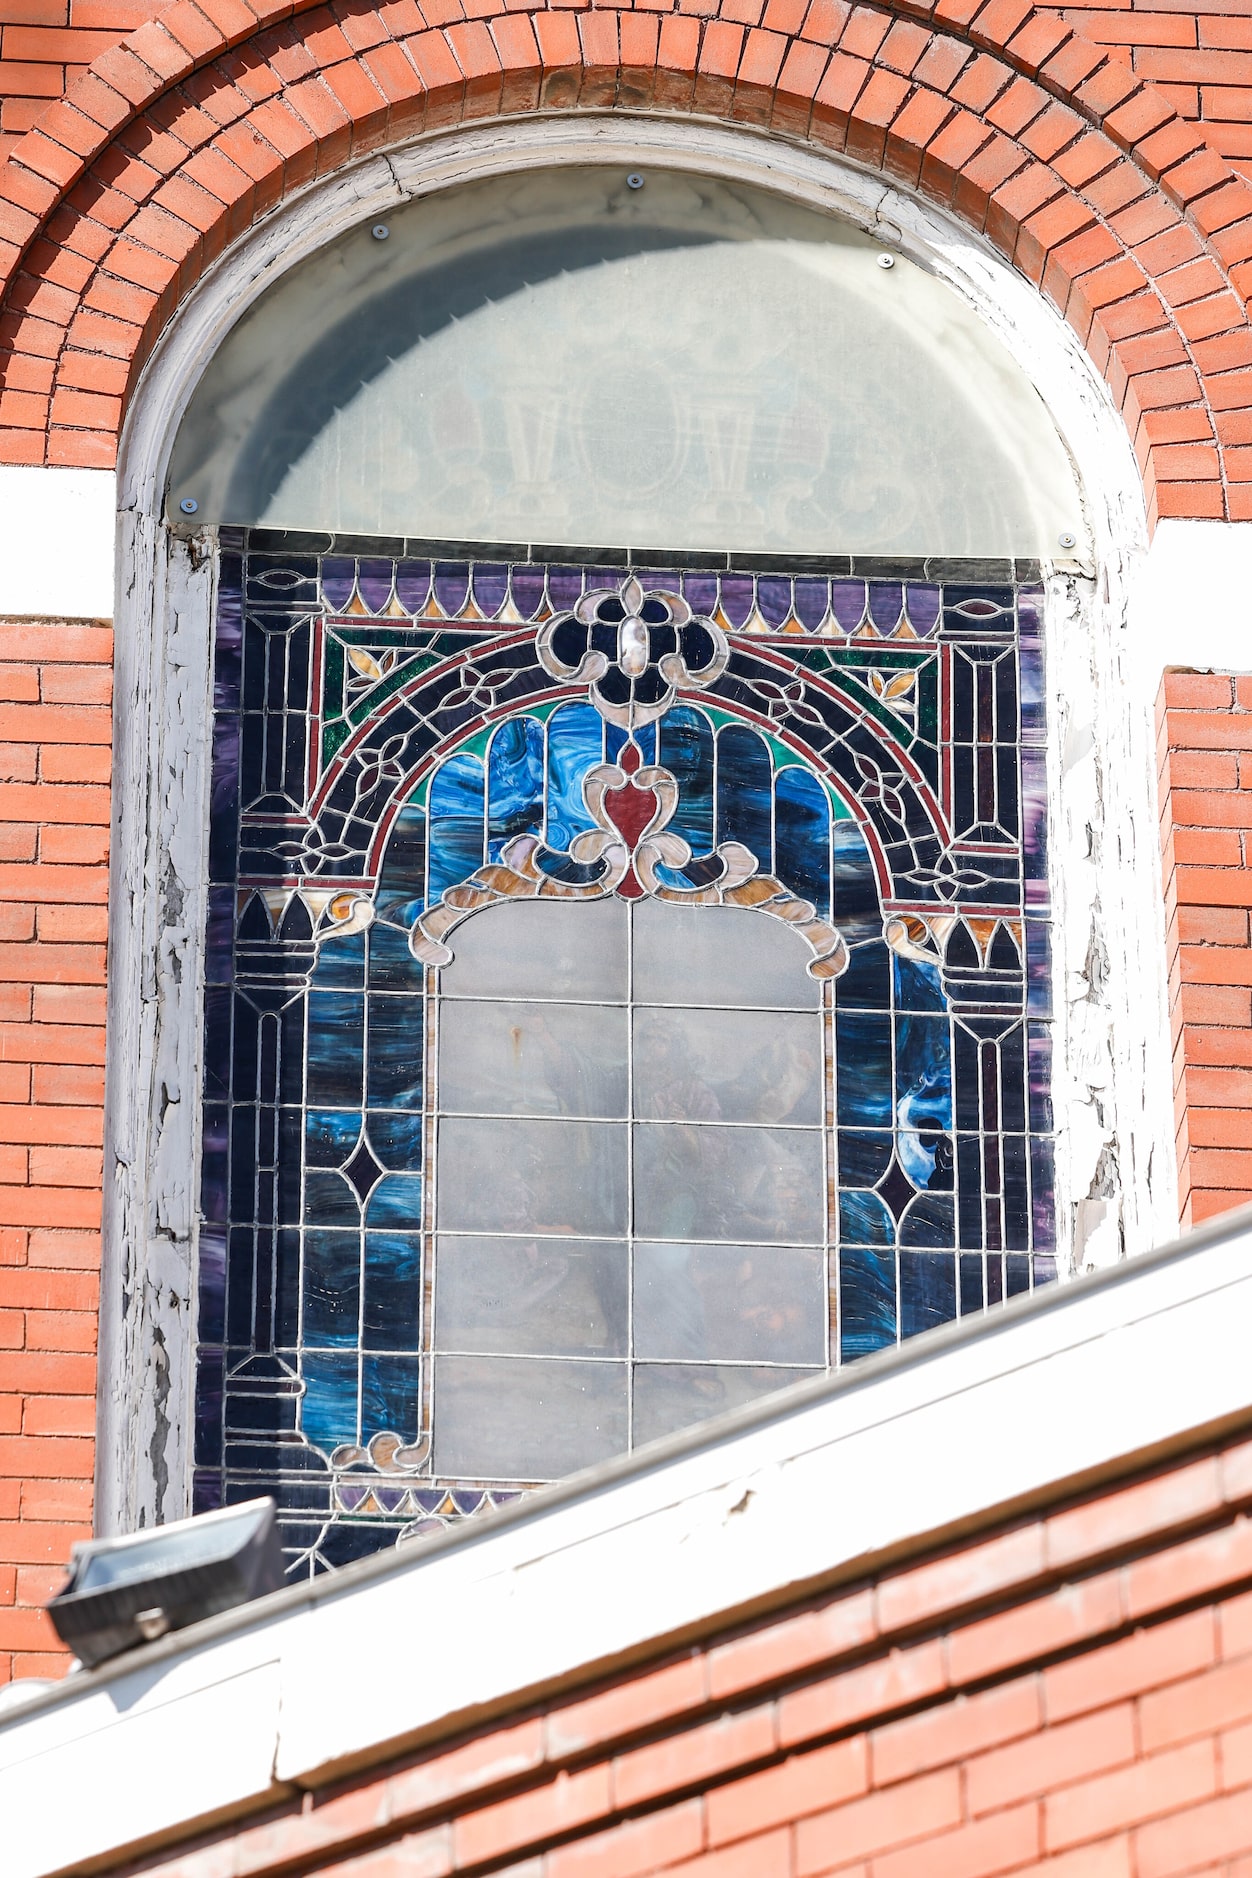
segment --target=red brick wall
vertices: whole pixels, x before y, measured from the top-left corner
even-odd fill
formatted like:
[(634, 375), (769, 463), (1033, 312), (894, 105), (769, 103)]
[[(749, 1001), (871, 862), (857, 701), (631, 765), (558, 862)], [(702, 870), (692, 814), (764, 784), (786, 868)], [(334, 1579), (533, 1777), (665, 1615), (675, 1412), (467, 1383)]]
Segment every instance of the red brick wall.
[[(1112, 51), (1140, 76), (1156, 83), (1183, 117), (1201, 124), (1212, 147), (1252, 178), (1252, 21), (1247, 0), (1204, 0), (1201, 8), (1184, 0), (1094, 0), (1047, 10)], [(48, 102), (62, 95), (70, 79), (126, 33), (160, 14), (168, 0), (0, 0), (0, 158), (36, 122)], [(467, 18), (499, 10), (493, 5), (467, 5)], [(677, 5), (678, 12), (703, 12), (702, 6)]]
[(1158, 750), (1161, 780), (1163, 869), (1166, 899), (1181, 1223), (1189, 1226), (1252, 1198), (1252, 953), (1248, 921), (1252, 900), (1252, 678), (1176, 671), (1165, 674), (1158, 706)]
[(101, 1209), (106, 906), (111, 716), (111, 632), (104, 627), (0, 623), (0, 1682), (12, 1674), (60, 1674), (65, 1659), (40, 1607), (61, 1581), (71, 1542), (90, 1529), (95, 1422), (95, 1361)]
[[(337, 1789), (298, 1796), (269, 1815), (119, 1868), (173, 1878), (255, 1878), (315, 1871), (347, 1878), (429, 1878), (488, 1870), (518, 1878), (820, 1878), (982, 1878), (1039, 1871), (1051, 1878), (1247, 1878), (1252, 1835), (1252, 1444), (1246, 1441), (990, 1534), (735, 1634), (723, 1634), (614, 1682), (499, 1719), (477, 1734), (359, 1774)], [(361, 1675), (386, 1675), (385, 1664), (361, 1662)]]

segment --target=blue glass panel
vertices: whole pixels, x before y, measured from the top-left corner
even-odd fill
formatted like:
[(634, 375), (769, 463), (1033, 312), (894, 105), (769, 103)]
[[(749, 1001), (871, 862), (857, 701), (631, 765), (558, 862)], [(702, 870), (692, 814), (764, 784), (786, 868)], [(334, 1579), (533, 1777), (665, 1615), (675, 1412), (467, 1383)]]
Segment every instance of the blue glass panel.
[(667, 827), (688, 842), (694, 856), (706, 855), (712, 850), (714, 839), (713, 814), (714, 740), (712, 727), (705, 712), (681, 705), (674, 707), (662, 721), (658, 733), (658, 761), (675, 775), (679, 790), (678, 806)]
[(841, 1357), (845, 1363), (896, 1343), (896, 1273), (894, 1256), (877, 1254), (869, 1249), (842, 1248), (839, 1257), (839, 1321)]
[(877, 879), (866, 842), (857, 823), (848, 819), (835, 820), (832, 833), (834, 860), (834, 919), (849, 944), (881, 935), (882, 921)]
[(900, 1242), (902, 1246), (921, 1248), (949, 1248), (955, 1245), (955, 1203), (951, 1194), (935, 1193), (923, 1193), (909, 1205), (902, 1220), (900, 1230)]
[(928, 1016), (899, 1016), (895, 1019), (897, 1096), (896, 1123), (902, 1129), (925, 1134), (952, 1128), (951, 1052), (948, 1018)]
[(364, 1032), (364, 997), (345, 992), (315, 990), (310, 992), (307, 1058), (307, 1089), (310, 1102), (327, 1106), (359, 1106), (362, 1094), (362, 1047)]
[(485, 777), (481, 758), (465, 753), (450, 757), (433, 776), (429, 794), (429, 838), (427, 904), (436, 905), (446, 889), (467, 879), (483, 863), (485, 836)]
[(420, 1171), (422, 1164), (422, 1145), (424, 1117), (420, 1107), (412, 1112), (370, 1111), (369, 1134), (371, 1147), (384, 1167), (391, 1171)]
[(304, 1306), (303, 1339), (307, 1346), (356, 1348), (359, 1334), (361, 1237), (358, 1232), (317, 1229), (306, 1232), (304, 1239)]
[(423, 1089), (424, 1007), (421, 995), (372, 994), (369, 1000), (368, 1063), (368, 1100), (371, 1106), (395, 1106), (420, 1109)]
[(812, 901), (820, 917), (829, 917), (831, 860), (829, 802), (821, 783), (810, 771), (793, 766), (780, 769), (775, 780), (775, 871), (784, 884), (801, 898)]
[(353, 1354), (306, 1351), (302, 1357), (301, 1372), (304, 1389), (300, 1415), (301, 1430), (311, 1444), (328, 1454), (342, 1443), (355, 1441), (357, 1433), (358, 1358)]
[(962, 1316), (981, 1313), (985, 1306), (985, 1279), (983, 1259), (979, 1254), (961, 1253), (959, 1257), (960, 1312)]
[(525, 717), (506, 720), (493, 734), (489, 750), (487, 781), (488, 805), (488, 859), (498, 861), (507, 842), (521, 834), (540, 834), (543, 818), (544, 776), (544, 730), (536, 719)]
[(327, 937), (319, 946), (315, 980), (319, 987), (359, 987), (363, 984), (365, 967), (365, 933), (359, 933), (341, 937)]
[(366, 1237), (365, 1288), (362, 1340), (366, 1350), (387, 1351), (417, 1350), (419, 1343), (421, 1292), (421, 1238), (415, 1235), (369, 1231)]
[(604, 760), (604, 720), (590, 704), (572, 703), (558, 708), (547, 722), (547, 744), (546, 845), (557, 851), (566, 851), (578, 834), (595, 827), (583, 797), (583, 784), (589, 770)]
[(358, 1226), (360, 1222), (360, 1208), (356, 1192), (346, 1179), (336, 1172), (312, 1169), (306, 1173), (304, 1199), (306, 1221), (322, 1226)]
[(380, 1180), (371, 1193), (366, 1209), (366, 1222), (369, 1227), (397, 1227), (410, 1230), (420, 1229), (422, 1222), (422, 1177), (417, 1174), (391, 1174)]
[(368, 937), (369, 985), (372, 990), (406, 991), (421, 993), (424, 982), (424, 969), (410, 949), (409, 931), (376, 922), (371, 928)]
[(891, 1002), (892, 960), (885, 942), (857, 944), (851, 948), (848, 966), (836, 982), (836, 997), (840, 1009), (888, 1010)]
[(362, 1361), (362, 1438), (366, 1440), (383, 1431), (394, 1432), (410, 1442), (417, 1436), (420, 1408), (420, 1366), (416, 1357), (391, 1357), (366, 1354)]
[(842, 1191), (839, 1196), (839, 1238), (842, 1245), (862, 1245), (888, 1248), (895, 1244), (895, 1223), (882, 1200), (876, 1193), (867, 1191)]
[(840, 1125), (856, 1127), (890, 1127), (892, 1119), (893, 1090), (891, 1017), (839, 1010), (836, 1020), (836, 1052), (839, 1068), (847, 1073), (837, 1074), (837, 1115)]
[(837, 1139), (839, 1183), (841, 1188), (874, 1187), (886, 1173), (893, 1157), (894, 1142), (890, 1133), (840, 1130)]
[(931, 964), (912, 958), (896, 956), (894, 963), (896, 995), (896, 1009), (901, 1012), (938, 1013), (947, 1009), (938, 962)]
[(376, 915), (397, 918), (396, 908), (417, 902), (407, 918), (400, 917), (399, 923), (409, 924), (420, 909), (425, 882), (427, 820), (424, 805), (411, 802), (404, 805), (396, 817), (388, 837), (375, 902)]
[(772, 810), (772, 766), (768, 746), (754, 730), (733, 725), (718, 734), (716, 768), (716, 836), (718, 844), (733, 840), (741, 843), (755, 854), (763, 872), (773, 870)]
[(902, 1252), (900, 1256), (900, 1288), (901, 1336), (908, 1338), (952, 1320), (956, 1314), (956, 1271), (954, 1258), (950, 1255)]

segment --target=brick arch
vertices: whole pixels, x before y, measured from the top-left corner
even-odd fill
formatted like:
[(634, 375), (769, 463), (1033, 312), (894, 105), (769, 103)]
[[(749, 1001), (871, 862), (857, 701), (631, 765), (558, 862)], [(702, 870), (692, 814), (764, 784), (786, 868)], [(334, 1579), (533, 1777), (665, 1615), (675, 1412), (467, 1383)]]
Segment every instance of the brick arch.
[(581, 11), (543, 5), (466, 20), (460, 0), (337, 0), (274, 23), (240, 0), (180, 0), (97, 61), (0, 168), (1, 461), (109, 466), (128, 395), (168, 316), (216, 254), (288, 194), (351, 159), (419, 133), (503, 114), (572, 109), (684, 112), (755, 126), (849, 156), (953, 210), (1038, 284), (1079, 334), (1122, 409), (1144, 477), (1150, 514), (1252, 518), (1252, 344), (1244, 298), (1252, 286), (1252, 192), (1155, 91), (1077, 33), (1015, 0), (987, 0), (962, 30), (848, 0), (722, 0), (711, 16), (600, 6)]

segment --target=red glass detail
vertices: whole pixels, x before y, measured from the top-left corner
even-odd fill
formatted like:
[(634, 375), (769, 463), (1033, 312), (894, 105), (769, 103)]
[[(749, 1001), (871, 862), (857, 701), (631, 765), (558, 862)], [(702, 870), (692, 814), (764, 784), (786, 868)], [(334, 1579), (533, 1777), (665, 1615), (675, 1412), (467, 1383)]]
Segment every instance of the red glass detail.
[(636, 875), (633, 866), (629, 866), (616, 890), (617, 894), (621, 897), (631, 900), (643, 897), (643, 888)]
[[(609, 819), (624, 841), (628, 851), (633, 852), (641, 836), (657, 811), (656, 789), (639, 787), (629, 780), (622, 788), (606, 791), (603, 801)], [(628, 742), (620, 753), (619, 764), (630, 779), (641, 766), (641, 754), (634, 742)], [(632, 896), (624, 886), (618, 890), (628, 897), (637, 897), (640, 889)]]

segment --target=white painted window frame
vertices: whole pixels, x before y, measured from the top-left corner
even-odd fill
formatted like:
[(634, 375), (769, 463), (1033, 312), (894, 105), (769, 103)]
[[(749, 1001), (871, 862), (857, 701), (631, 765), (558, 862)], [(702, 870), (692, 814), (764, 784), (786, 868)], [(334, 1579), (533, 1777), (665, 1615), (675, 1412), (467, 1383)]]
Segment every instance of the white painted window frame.
[(202, 998), (212, 711), (211, 653), (216, 553), (215, 531), (168, 527), (161, 516), (175, 431), (208, 360), (239, 316), (290, 267), (346, 230), (423, 193), (522, 168), (598, 162), (632, 168), (649, 161), (770, 189), (850, 220), (935, 273), (976, 307), (1036, 385), (1077, 465), (1094, 559), (1046, 562), (1051, 848), (1053, 898), (1058, 1231), (1063, 1270), (1087, 1269), (1163, 1241), (1176, 1229), (1177, 1210), (1152, 707), (1127, 634), (1129, 592), (1148, 545), (1142, 486), (1122, 420), (1075, 336), (1038, 293), (970, 232), (849, 163), (754, 132), (697, 120), (616, 114), (521, 118), (420, 139), (346, 168), (276, 210), (218, 260), (170, 322), (143, 374), (127, 415), (120, 460), (113, 844), (97, 1497), (98, 1530), (125, 1530), (182, 1516), (189, 1509), (195, 1337)]

